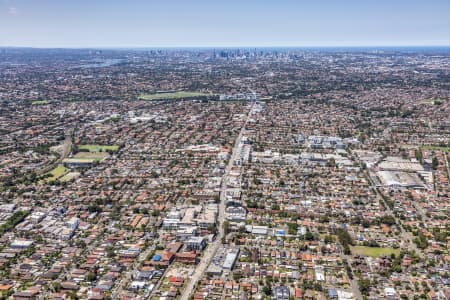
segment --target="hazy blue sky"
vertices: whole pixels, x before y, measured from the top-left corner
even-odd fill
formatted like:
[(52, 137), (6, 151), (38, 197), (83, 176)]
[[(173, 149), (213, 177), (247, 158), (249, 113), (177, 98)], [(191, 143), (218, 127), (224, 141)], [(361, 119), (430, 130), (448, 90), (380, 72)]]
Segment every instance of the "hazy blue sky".
[(270, 0), (158, 0), (0, 0), (0, 46), (67, 47), (155, 47), (196, 46), (290, 46), (415, 45), (450, 45), (450, 0)]

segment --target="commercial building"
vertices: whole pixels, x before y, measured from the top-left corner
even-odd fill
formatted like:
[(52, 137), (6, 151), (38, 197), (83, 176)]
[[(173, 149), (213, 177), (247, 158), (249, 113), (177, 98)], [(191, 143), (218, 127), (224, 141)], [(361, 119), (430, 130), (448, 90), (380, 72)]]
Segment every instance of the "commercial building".
[(234, 249), (232, 249), (228, 252), (222, 265), (223, 269), (230, 270), (233, 268), (239, 255), (240, 249), (238, 248)]

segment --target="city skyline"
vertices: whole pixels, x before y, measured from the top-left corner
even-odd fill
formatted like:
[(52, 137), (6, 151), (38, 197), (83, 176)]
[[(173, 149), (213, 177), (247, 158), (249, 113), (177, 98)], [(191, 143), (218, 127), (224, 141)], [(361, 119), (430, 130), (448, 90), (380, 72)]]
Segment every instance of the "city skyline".
[(193, 2), (173, 1), (161, 3), (152, 1), (134, 1), (132, 5), (122, 1), (63, 1), (46, 0), (38, 3), (27, 0), (3, 0), (0, 5), (0, 47), (72, 48), (170, 48), (183, 47), (187, 48), (222, 47), (319, 47), (446, 46), (450, 45), (450, 2), (438, 0), (431, 4), (420, 1), (364, 1), (347, 1), (340, 3), (324, 0), (312, 3), (303, 1), (247, 1), (243, 3), (234, 0), (225, 2), (213, 3), (201, 0)]

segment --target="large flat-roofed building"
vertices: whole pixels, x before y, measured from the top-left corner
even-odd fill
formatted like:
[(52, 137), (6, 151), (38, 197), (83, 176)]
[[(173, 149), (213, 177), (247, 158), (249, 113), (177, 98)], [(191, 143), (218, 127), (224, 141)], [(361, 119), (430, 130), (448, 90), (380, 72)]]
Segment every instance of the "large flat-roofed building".
[(247, 225), (245, 227), (247, 232), (257, 235), (267, 235), (268, 233), (268, 228), (267, 226)]
[(197, 226), (181, 226), (177, 229), (176, 236), (178, 241), (184, 241), (188, 240), (193, 236), (197, 236), (199, 232)]
[(192, 236), (186, 241), (186, 245), (189, 251), (196, 250), (201, 251), (205, 248), (207, 244), (206, 242), (206, 238), (202, 237)]
[(203, 144), (201, 145), (191, 145), (184, 149), (185, 152), (203, 152), (214, 153), (219, 151), (220, 150), (219, 147), (213, 145), (207, 144)]
[(408, 188), (421, 189), (425, 189), (425, 185), (416, 173), (411, 173), (396, 171), (378, 171), (377, 174), (381, 181), (383, 185), (395, 189), (403, 189)]
[(223, 265), (222, 264), (223, 269), (231, 270), (234, 266), (238, 257), (240, 249), (238, 248), (234, 249), (233, 249), (228, 252), (225, 258)]
[(326, 136), (309, 136), (308, 139), (308, 144), (310, 148), (334, 148), (338, 147), (342, 148), (344, 144), (343, 143), (342, 139), (340, 137)]
[(197, 264), (199, 260), (199, 255), (198, 253), (194, 251), (195, 252), (188, 252), (176, 253), (176, 258), (175, 258), (177, 262), (189, 264)]
[(33, 241), (25, 240), (16, 240), (11, 243), (10, 248), (15, 249), (26, 249), (30, 247), (33, 243)]
[(218, 211), (218, 205), (210, 203), (206, 205), (194, 205), (181, 207), (172, 209), (167, 215), (164, 219), (162, 226), (164, 230), (178, 230), (182, 228), (198, 227), (201, 230), (206, 230), (214, 227), (216, 223)]
[(223, 270), (220, 265), (214, 264), (213, 263), (209, 265), (207, 270), (206, 273), (213, 276), (220, 276), (222, 274)]
[(163, 229), (166, 230), (178, 230), (178, 229), (180, 226), (180, 220), (174, 219), (164, 219), (162, 226)]
[(232, 222), (244, 222), (246, 217), (247, 212), (246, 212), (245, 208), (241, 207), (228, 207), (226, 210), (226, 219)]
[(334, 160), (335, 164), (339, 166), (352, 166), (353, 162), (349, 159), (345, 157), (338, 154), (327, 154), (311, 152), (305, 152), (301, 153), (299, 158), (301, 163), (305, 164), (314, 165), (325, 165), (331, 161)]
[(189, 226), (195, 225), (195, 220), (197, 216), (201, 211), (202, 210), (202, 206), (198, 205), (194, 206), (191, 206), (183, 208), (183, 216), (180, 222), (180, 225)]
[(392, 157), (386, 157), (378, 166), (380, 170), (399, 171), (404, 171), (415, 172), (424, 171), (424, 167), (418, 162), (405, 159), (404, 159), (400, 157), (396, 157), (390, 156)]
[(205, 209), (202, 213), (197, 216), (196, 222), (198, 225), (200, 229), (205, 230), (214, 227), (216, 223), (217, 217), (217, 210), (209, 209)]
[(87, 168), (93, 166), (95, 162), (95, 159), (87, 158), (67, 158), (63, 160), (64, 167), (65, 166), (71, 168)]
[(280, 153), (278, 152), (272, 152), (271, 150), (267, 150), (263, 152), (252, 152), (252, 162), (272, 163), (275, 161), (280, 159)]
[(177, 230), (180, 226), (181, 220), (183, 216), (183, 212), (177, 209), (172, 209), (172, 210), (168, 212), (167, 216), (164, 218), (162, 226), (164, 230)]

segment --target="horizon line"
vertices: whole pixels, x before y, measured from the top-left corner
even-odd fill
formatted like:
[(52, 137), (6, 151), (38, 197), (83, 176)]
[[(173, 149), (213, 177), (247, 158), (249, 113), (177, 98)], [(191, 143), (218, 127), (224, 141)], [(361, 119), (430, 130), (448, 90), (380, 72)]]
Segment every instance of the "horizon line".
[(135, 50), (158, 49), (227, 49), (250, 48), (263, 49), (278, 48), (293, 49), (328, 48), (450, 48), (450, 44), (446, 45), (433, 44), (427, 45), (419, 45), (409, 44), (397, 45), (393, 44), (367, 45), (347, 45), (343, 44), (341, 45), (274, 45), (270, 46), (264, 45), (240, 45), (242, 46), (234, 45), (207, 45), (201, 46), (189, 45), (167, 46), (12, 46), (0, 45), (0, 49), (10, 48), (21, 49), (57, 49), (90, 50), (95, 49), (102, 50), (100, 49), (111, 50)]

